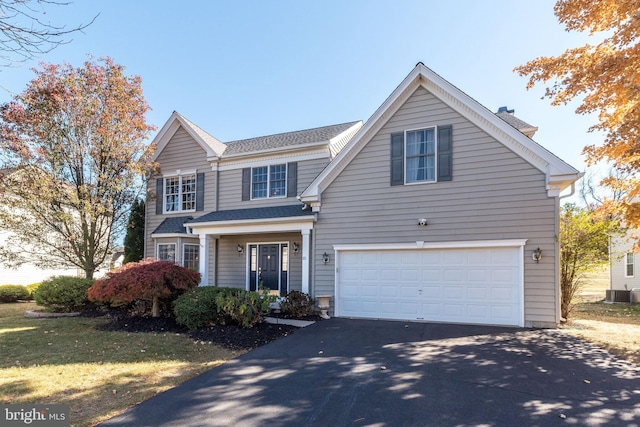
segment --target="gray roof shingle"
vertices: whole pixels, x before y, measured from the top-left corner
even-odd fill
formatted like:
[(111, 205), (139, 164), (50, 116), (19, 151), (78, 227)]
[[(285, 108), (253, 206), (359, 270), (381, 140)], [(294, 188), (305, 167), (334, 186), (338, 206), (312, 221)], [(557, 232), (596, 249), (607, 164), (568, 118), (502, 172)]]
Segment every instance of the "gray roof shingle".
[(187, 234), (186, 228), (182, 225), (194, 218), (191, 216), (183, 216), (179, 217), (173, 217), (167, 218), (154, 230), (152, 234), (180, 233)]
[(284, 147), (300, 145), (317, 142), (328, 141), (358, 123), (358, 121), (315, 128), (252, 138), (227, 142), (224, 156), (248, 153)]
[[(507, 123), (521, 132), (530, 137), (532, 137), (535, 132), (538, 128), (518, 118), (511, 113), (507, 112), (500, 112), (495, 115), (500, 118)], [(531, 135), (528, 134), (531, 133)]]
[(220, 141), (186, 118), (180, 114), (180, 116), (192, 129), (219, 157), (224, 152), (226, 148), (225, 144)]
[(221, 211), (211, 212), (188, 222), (188, 224), (194, 224), (207, 222), (228, 221), (267, 219), (291, 217), (297, 217), (314, 216), (313, 212), (309, 209), (303, 210), (304, 204), (298, 205), (276, 206), (270, 207), (241, 209)]

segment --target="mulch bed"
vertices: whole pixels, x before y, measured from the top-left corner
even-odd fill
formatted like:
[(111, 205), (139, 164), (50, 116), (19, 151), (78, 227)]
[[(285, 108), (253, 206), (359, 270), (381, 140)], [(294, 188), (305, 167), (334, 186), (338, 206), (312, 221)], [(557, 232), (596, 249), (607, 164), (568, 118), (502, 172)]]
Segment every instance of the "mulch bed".
[(209, 342), (233, 350), (251, 350), (292, 333), (299, 328), (293, 326), (262, 323), (258, 324), (251, 328), (243, 328), (233, 325), (218, 325), (204, 328), (194, 331), (190, 331), (186, 328), (176, 323), (173, 317), (162, 317), (158, 318), (131, 316), (121, 313), (115, 315), (109, 314), (103, 315), (110, 318), (109, 322), (99, 325), (97, 329), (107, 331), (120, 331), (136, 333), (180, 333), (190, 336), (194, 341)]

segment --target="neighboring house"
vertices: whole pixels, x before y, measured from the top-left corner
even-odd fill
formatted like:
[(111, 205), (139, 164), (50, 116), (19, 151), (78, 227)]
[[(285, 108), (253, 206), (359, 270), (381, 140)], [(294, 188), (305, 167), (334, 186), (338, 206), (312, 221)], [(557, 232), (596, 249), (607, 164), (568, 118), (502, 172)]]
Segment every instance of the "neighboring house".
[[(12, 284), (27, 285), (41, 282), (53, 276), (64, 276), (85, 277), (84, 270), (75, 267), (57, 268), (43, 268), (37, 267), (33, 262), (26, 262), (15, 268), (10, 268), (0, 263), (0, 285), (5, 284)], [(112, 256), (109, 264), (103, 264), (103, 268), (99, 269), (94, 272), (94, 278), (98, 278), (104, 276), (109, 270), (109, 266), (111, 269), (121, 267), (123, 258), (123, 248), (117, 248)], [(12, 231), (0, 229), (0, 249), (9, 248), (10, 243), (10, 238), (15, 235)], [(28, 251), (29, 247), (21, 246), (17, 254), (20, 258), (31, 259), (33, 253)], [(0, 172), (0, 179), (6, 175), (10, 175), (15, 172), (15, 169), (2, 169)], [(11, 214), (17, 214), (21, 211), (17, 211), (15, 207), (9, 206), (12, 209)]]
[[(280, 293), (293, 290), (332, 297), (331, 310), (334, 316), (524, 326), (556, 326), (560, 321), (558, 234), (559, 224), (559, 195), (581, 177), (580, 173), (529, 138), (537, 129), (519, 120), (505, 109), (495, 115), (420, 62), (365, 124), (356, 122), (223, 143), (175, 112), (157, 135), (155, 158), (162, 172), (148, 181), (159, 197), (146, 204), (146, 255), (176, 262), (201, 271), (202, 284), (254, 289), (259, 283)], [(532, 256), (538, 248), (542, 256), (536, 261)]]
[(630, 296), (629, 291), (635, 288), (640, 289), (640, 255), (634, 252), (633, 248), (634, 244), (637, 241), (638, 231), (629, 231), (625, 236), (619, 237), (612, 237), (610, 241), (609, 255), (610, 263), (610, 289), (606, 292), (607, 301), (614, 302), (630, 302)]
[[(64, 269), (42, 269), (37, 267), (31, 263), (26, 263), (15, 269), (5, 267), (0, 264), (0, 285), (6, 284), (27, 285), (34, 283), (38, 283), (53, 276), (63, 275), (68, 276), (78, 276), (79, 274), (78, 270), (74, 268)], [(5, 232), (0, 232), (0, 245), (5, 245), (9, 234)]]
[[(79, 271), (75, 268), (43, 269), (38, 267), (31, 263), (25, 263), (16, 268), (9, 268), (0, 263), (0, 285), (7, 284), (28, 285), (34, 283), (40, 282), (53, 276), (64, 275), (77, 276)], [(8, 248), (9, 242), (9, 238), (14, 234), (10, 231), (0, 229), (0, 247), (3, 249)], [(0, 172), (0, 179), (6, 175), (11, 175), (15, 169), (2, 169)], [(24, 254), (26, 252), (20, 252)]]

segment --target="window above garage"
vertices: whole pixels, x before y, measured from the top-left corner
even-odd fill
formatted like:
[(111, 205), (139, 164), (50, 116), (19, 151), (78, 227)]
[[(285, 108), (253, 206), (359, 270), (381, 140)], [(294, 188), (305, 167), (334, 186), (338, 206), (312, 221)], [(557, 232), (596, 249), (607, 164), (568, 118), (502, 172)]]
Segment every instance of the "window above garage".
[(391, 135), (391, 186), (452, 180), (452, 126), (446, 126), (436, 126), (419, 129), (413, 129)]

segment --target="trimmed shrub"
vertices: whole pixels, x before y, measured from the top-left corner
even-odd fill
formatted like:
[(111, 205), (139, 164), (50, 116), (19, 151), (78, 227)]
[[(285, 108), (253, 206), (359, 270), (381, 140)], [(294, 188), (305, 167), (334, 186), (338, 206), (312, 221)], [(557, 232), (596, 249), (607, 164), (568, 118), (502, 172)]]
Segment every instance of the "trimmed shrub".
[(263, 321), (266, 314), (270, 313), (270, 304), (276, 301), (276, 296), (268, 294), (268, 290), (264, 290), (259, 292), (253, 291), (247, 291), (240, 289), (233, 289), (232, 292), (219, 293), (216, 298), (217, 312), (229, 317), (231, 321), (245, 328), (251, 327)]
[(237, 289), (211, 286), (203, 286), (190, 289), (176, 299), (174, 303), (174, 314), (177, 323), (183, 325), (192, 330), (197, 329), (214, 324), (227, 324), (231, 319), (222, 312), (219, 312), (216, 301), (217, 296), (224, 293), (230, 294)]
[(42, 282), (34, 293), (34, 298), (37, 304), (44, 306), (47, 310), (55, 312), (70, 312), (79, 310), (86, 306), (88, 302), (88, 289), (93, 284), (93, 280), (79, 277), (65, 276), (54, 276)]
[(40, 282), (36, 282), (28, 285), (26, 287), (30, 295), (29, 299), (33, 300), (35, 291), (37, 290), (40, 285)]
[(9, 285), (0, 285), (0, 303), (13, 303), (19, 300), (26, 300), (30, 299), (30, 294), (26, 287), (21, 285)]
[(284, 300), (280, 302), (280, 310), (286, 315), (293, 317), (305, 317), (314, 314), (314, 302), (310, 295), (299, 291), (291, 291), (284, 296)]
[(97, 280), (89, 290), (89, 299), (93, 301), (107, 303), (114, 307), (125, 306), (137, 300), (143, 300), (152, 302), (152, 317), (160, 317), (160, 308), (163, 303), (167, 306), (187, 289), (198, 286), (200, 279), (200, 274), (170, 262), (148, 259), (139, 262), (129, 263), (117, 270), (109, 273), (102, 280)]

